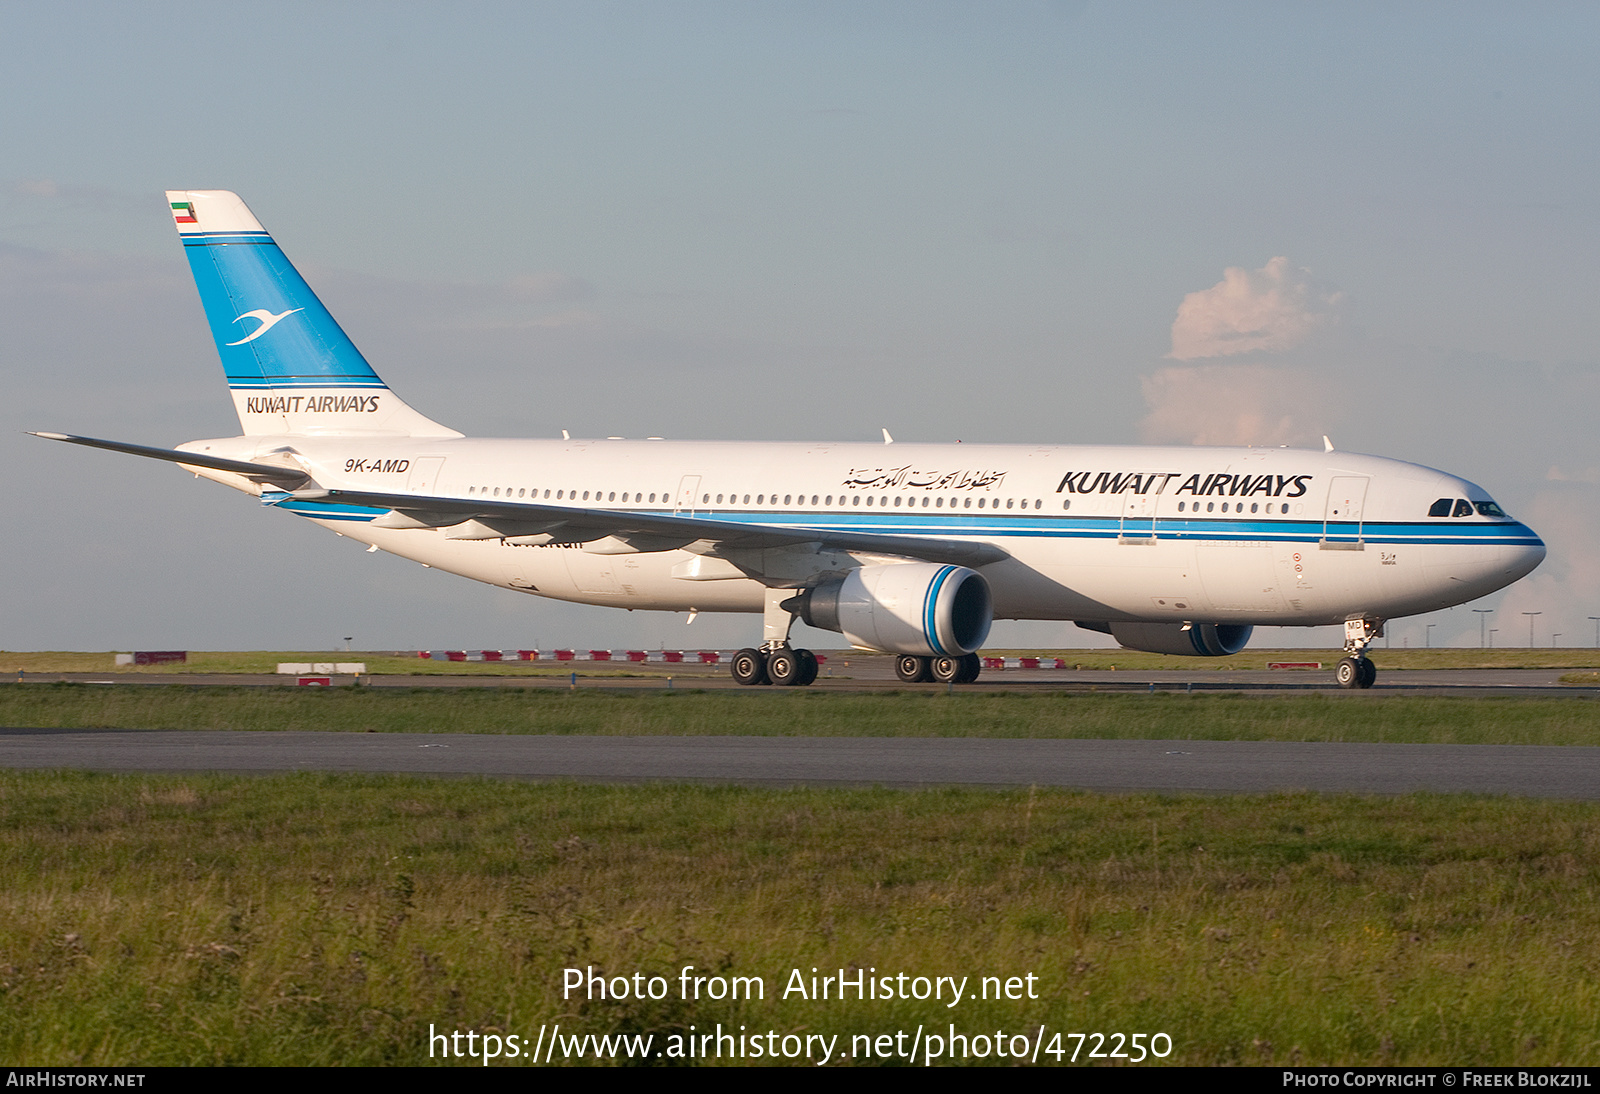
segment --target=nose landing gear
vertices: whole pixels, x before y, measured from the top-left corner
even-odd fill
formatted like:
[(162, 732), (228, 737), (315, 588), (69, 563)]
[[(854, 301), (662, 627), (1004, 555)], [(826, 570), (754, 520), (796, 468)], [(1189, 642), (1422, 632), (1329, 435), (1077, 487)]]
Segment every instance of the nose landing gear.
[(1349, 655), (1339, 662), (1335, 670), (1335, 680), (1339, 687), (1349, 689), (1369, 689), (1375, 684), (1378, 669), (1366, 656), (1367, 649), (1372, 641), (1383, 634), (1383, 620), (1371, 617), (1359, 617), (1345, 621), (1345, 650)]

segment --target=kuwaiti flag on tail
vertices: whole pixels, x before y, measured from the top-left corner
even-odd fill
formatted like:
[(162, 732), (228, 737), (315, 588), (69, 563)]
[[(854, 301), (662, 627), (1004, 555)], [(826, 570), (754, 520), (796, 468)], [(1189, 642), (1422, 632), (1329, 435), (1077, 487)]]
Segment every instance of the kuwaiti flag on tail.
[(461, 436), (418, 413), (394, 396), (239, 197), (227, 191), (167, 191), (167, 195), (241, 421), (245, 435), (359, 434), (426, 436)]

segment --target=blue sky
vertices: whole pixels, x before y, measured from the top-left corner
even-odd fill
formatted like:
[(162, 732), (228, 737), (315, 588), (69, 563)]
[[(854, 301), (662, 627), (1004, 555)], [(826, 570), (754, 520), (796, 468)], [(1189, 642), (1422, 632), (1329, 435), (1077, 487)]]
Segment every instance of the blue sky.
[[(0, 602), (3, 648), (317, 648), (354, 632), (359, 647), (743, 643), (751, 621), (630, 616), (515, 597), (378, 555), (171, 469), (46, 445), (19, 432), (51, 428), (165, 445), (237, 430), (160, 192), (167, 188), (232, 188), (248, 201), (393, 387), (430, 416), (475, 434), (873, 439), (884, 425), (902, 440), (1321, 443), (1435, 465), (1477, 480), (1548, 538), (1551, 561), (1488, 608), (1543, 611), (1538, 639), (1589, 640), (1600, 608), (1600, 464), (1591, 425), (1600, 381), (1594, 298), (1600, 279), (1598, 9), (1583, 5), (691, 4), (284, 4), (246, 11), (101, 4), (0, 7), (0, 345), (11, 572)], [(1477, 642), (1477, 618), (1462, 609), (1395, 625), (1395, 640)], [(999, 633), (1042, 644), (1082, 633), (1032, 624)], [(1266, 333), (1246, 344), (1211, 337), (1242, 322)]]

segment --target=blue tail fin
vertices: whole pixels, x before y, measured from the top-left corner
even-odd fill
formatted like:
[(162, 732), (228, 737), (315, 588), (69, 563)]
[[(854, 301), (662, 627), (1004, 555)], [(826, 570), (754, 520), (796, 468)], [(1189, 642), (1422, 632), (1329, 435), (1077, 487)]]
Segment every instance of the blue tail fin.
[(226, 191), (167, 191), (167, 195), (246, 435), (373, 434), (456, 437), (461, 435), (424, 417), (394, 396), (237, 195)]

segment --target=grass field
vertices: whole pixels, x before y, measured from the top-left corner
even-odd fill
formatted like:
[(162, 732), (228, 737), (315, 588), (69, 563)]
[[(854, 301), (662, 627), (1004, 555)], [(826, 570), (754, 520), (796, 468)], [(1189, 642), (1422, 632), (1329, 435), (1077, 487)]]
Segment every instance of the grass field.
[(505, 688), (353, 688), (319, 689), (168, 685), (122, 687), (56, 683), (0, 685), (0, 725), (37, 728), (199, 729), (651, 735), (879, 736), (1350, 741), (1405, 743), (1600, 745), (1600, 703), (1585, 697), (1484, 699), (1380, 694), (1045, 694), (909, 692), (860, 693), (757, 689), (733, 691), (624, 691)]
[[(1440, 795), (1193, 797), (1021, 791), (615, 787), (312, 774), (259, 777), (0, 772), (0, 1058), (19, 1064), (429, 1064), (429, 1029), (532, 1039), (560, 1022), (562, 1036), (651, 1035), (651, 1053), (717, 1027), (792, 1038), (837, 1036), (832, 1063), (903, 1063), (915, 1029), (984, 1037), (990, 1065), (994, 1033), (1045, 1035), (1040, 1063), (1093, 1048), (1070, 1033), (1168, 1034), (1178, 1064), (1595, 1064), (1600, 1048), (1600, 807), (1590, 804)], [(19, 683), (0, 687), (0, 726), (539, 733), (965, 736), (1600, 744), (1600, 706), (1587, 697), (1491, 700), (1399, 695), (845, 693), (383, 688), (320, 689)], [(781, 997), (793, 970), (961, 978), (1036, 976), (1036, 999), (818, 1001)], [(592, 967), (607, 976), (662, 976), (661, 1000), (561, 998), (562, 969)], [(761, 978), (761, 1000), (679, 999), (679, 971), (688, 964), (700, 975)], [(861, 1058), (867, 1046), (901, 1045), (886, 1058)]]
[[(0, 652), (0, 673), (121, 673), (144, 674), (192, 673), (273, 673), (280, 662), (365, 662), (370, 673), (380, 675), (565, 675), (576, 670), (581, 676), (631, 675), (664, 676), (684, 672), (681, 666), (619, 662), (455, 662), (427, 660), (391, 652), (303, 651), (190, 652), (186, 663), (149, 666), (115, 666), (112, 652)], [(1274, 660), (1319, 661), (1330, 669), (1345, 654), (1339, 649), (1251, 649), (1233, 656), (1214, 658), (1181, 657), (1124, 650), (985, 650), (987, 656), (1053, 655), (1086, 669), (1260, 670)], [(1434, 649), (1379, 648), (1371, 656), (1383, 671), (1454, 668), (1600, 669), (1600, 650), (1586, 648)], [(844, 661), (883, 656), (847, 651), (825, 651), (838, 672), (845, 672)]]
[[(976, 1033), (1166, 1032), (1178, 1064), (1590, 1064), (1600, 1044), (1600, 811), (1591, 805), (1438, 796), (1193, 798), (1030, 791), (773, 790), (674, 786), (625, 788), (364, 776), (169, 777), (0, 772), (0, 1057), (17, 1064), (427, 1064), (429, 1026), (532, 1037), (558, 1021), (566, 1034), (651, 1033), (657, 1050), (690, 1026), (839, 1036), (836, 1061), (857, 1036), (931, 1030)], [(1035, 976), (1036, 1000), (962, 1002), (781, 999), (791, 969), (938, 976)], [(662, 1001), (561, 999), (561, 969), (592, 966), (612, 975), (662, 975), (673, 989)], [(677, 999), (682, 965), (707, 975), (762, 977), (762, 1001)]]

